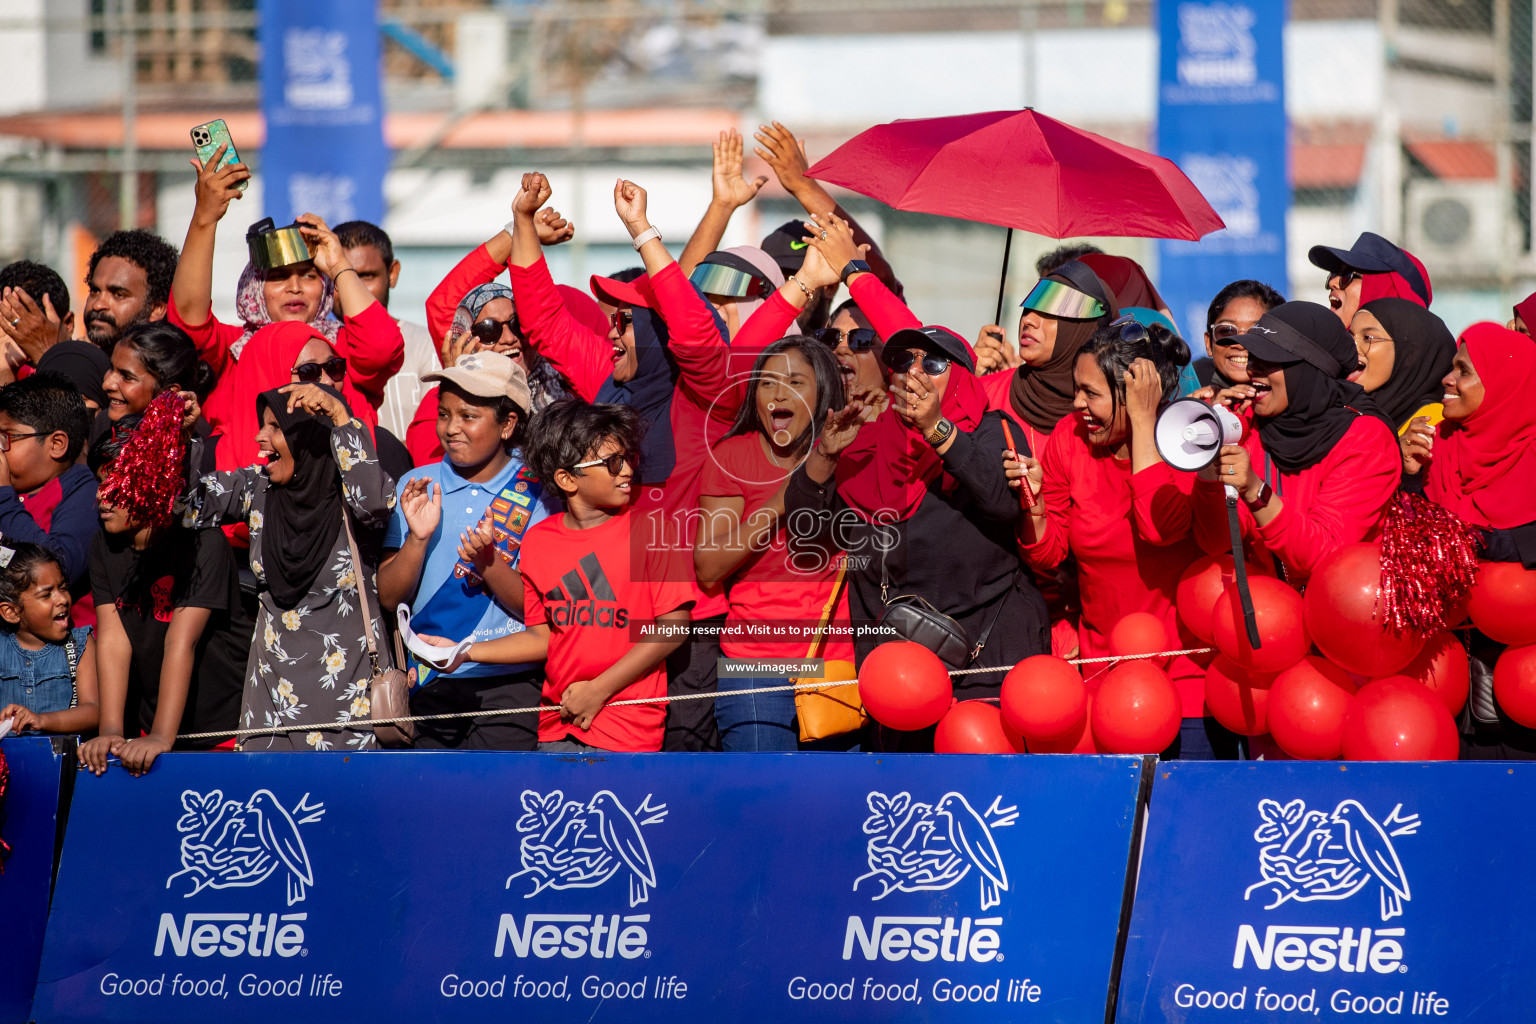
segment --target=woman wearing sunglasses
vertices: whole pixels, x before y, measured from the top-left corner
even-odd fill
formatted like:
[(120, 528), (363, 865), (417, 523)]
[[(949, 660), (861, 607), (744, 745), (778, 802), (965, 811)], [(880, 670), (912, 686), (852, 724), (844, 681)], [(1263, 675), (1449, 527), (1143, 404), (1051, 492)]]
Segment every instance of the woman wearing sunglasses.
[[(1183, 340), (1158, 323), (1146, 327), (1127, 316), (1094, 333), (1074, 362), (1074, 414), (1060, 421), (1037, 459), (1003, 457), (1010, 483), (1028, 502), (1019, 530), (1020, 548), (1027, 563), (1039, 572), (1053, 572), (1069, 555), (1076, 559), (1082, 612), (1077, 632), (1083, 658), (1109, 656), (1108, 634), (1125, 615), (1138, 612), (1156, 615), (1170, 638), (1178, 637), (1174, 600), (1181, 573), (1203, 553), (1191, 533), (1188, 505), (1193, 475), (1175, 473), (1159, 456), (1153, 438), (1159, 409), (1176, 396), (1181, 368), (1191, 356)], [(1182, 701), (1184, 724), (1175, 754), (1187, 760), (1237, 756), (1235, 739), (1212, 720), (1203, 720), (1205, 670), (1185, 655), (1167, 666)], [(1103, 676), (1088, 672), (1088, 688), (1095, 691)], [(1164, 506), (1174, 504), (1173, 522), (1165, 522)]]
[(385, 385), (403, 364), (404, 342), (399, 326), (361, 281), (336, 234), (317, 215), (306, 213), (295, 219), (312, 258), (262, 271), (248, 262), (238, 281), (236, 307), (241, 324), (223, 324), (211, 311), (215, 231), (233, 201), (244, 195), (236, 186), (251, 176), (244, 164), (221, 166), (218, 154), (197, 170), (194, 210), (173, 281), (167, 320), (189, 333), (201, 358), (223, 377), (234, 364), (267, 346), (272, 325), (290, 323), (308, 324), (347, 365), (348, 403), (371, 431), (375, 427)]
[[(1004, 667), (1049, 649), (1045, 603), (1022, 571), (1014, 536), (1020, 503), (1011, 492), (998, 454), (1007, 447), (1004, 414), (988, 411), (985, 393), (973, 373), (974, 357), (965, 341), (943, 327), (923, 327), (894, 332), (887, 340), (882, 356), (892, 371), (889, 408), (871, 423), (864, 423), (862, 403), (856, 399), (829, 414), (807, 459), (791, 476), (785, 495), (788, 531), (802, 541), (840, 546), (847, 552), (851, 618), (856, 627), (878, 621), (888, 602), (899, 597), (919, 599), (960, 625), (973, 652), (967, 667)], [(931, 750), (932, 731), (908, 734), (876, 727), (869, 741), (876, 750)], [(1001, 672), (955, 677), (957, 698), (994, 697), (1001, 689)], [(861, 662), (882, 639), (867, 632), (855, 637), (855, 657)]]
[(1428, 309), (1432, 301), (1432, 288), (1429, 276), (1422, 262), (1405, 250), (1373, 232), (1363, 232), (1349, 249), (1317, 245), (1309, 249), (1309, 262), (1327, 273), (1325, 285), (1329, 306), (1348, 329), (1354, 316), (1363, 305), (1380, 298), (1398, 297)]
[(1286, 301), (1274, 288), (1255, 280), (1243, 279), (1229, 283), (1218, 292), (1209, 305), (1204, 341), (1208, 358), (1196, 361), (1196, 369), (1204, 385), (1191, 396), (1210, 403), (1223, 391), (1248, 383), (1248, 355), (1237, 338), (1253, 326), (1265, 312)]

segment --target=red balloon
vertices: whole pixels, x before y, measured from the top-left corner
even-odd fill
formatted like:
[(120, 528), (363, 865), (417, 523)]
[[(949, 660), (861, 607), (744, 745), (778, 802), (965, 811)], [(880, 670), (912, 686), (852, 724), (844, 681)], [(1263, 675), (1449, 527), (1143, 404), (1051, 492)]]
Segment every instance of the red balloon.
[(1347, 670), (1371, 677), (1380, 677), (1400, 672), (1421, 650), (1424, 639), (1410, 632), (1394, 634), (1377, 617), (1381, 570), (1379, 545), (1374, 543), (1347, 544), (1328, 555), (1309, 578), (1305, 600), (1305, 623), (1311, 637), (1325, 656)]
[(1182, 574), (1177, 586), (1175, 602), (1179, 619), (1196, 637), (1208, 644), (1213, 640), (1212, 615), (1221, 593), (1235, 580), (1234, 560), (1230, 554), (1206, 555), (1192, 563)]
[(1227, 588), (1218, 601), (1212, 618), (1215, 642), (1221, 653), (1242, 669), (1262, 673), (1277, 673), (1297, 663), (1310, 649), (1310, 641), (1303, 621), (1302, 598), (1294, 589), (1279, 580), (1268, 577), (1250, 577), (1248, 581), (1261, 642), (1257, 650), (1250, 645), (1242, 612), (1238, 587), (1235, 583)]
[(1395, 761), (1456, 760), (1459, 755), (1459, 740), (1455, 723), (1441, 698), (1416, 680), (1400, 675), (1374, 680), (1360, 689), (1345, 715), (1342, 750), (1345, 760), (1391, 760)]
[(942, 718), (953, 702), (952, 686), (945, 666), (932, 651), (915, 642), (894, 641), (880, 645), (866, 657), (858, 672), (859, 696), (870, 715), (883, 725), (902, 731), (915, 731), (934, 725)]
[(1401, 674), (1418, 680), (1440, 696), (1453, 716), (1459, 715), (1468, 698), (1470, 686), (1470, 667), (1467, 653), (1452, 632), (1442, 631), (1429, 637), (1419, 655), (1403, 670)]
[[(1145, 612), (1134, 612), (1123, 616), (1112, 628), (1108, 638), (1111, 655), (1120, 656), (1155, 653), (1179, 648), (1170, 646), (1170, 639), (1166, 625), (1161, 617)], [(1170, 658), (1165, 657), (1145, 659), (1159, 667), (1166, 668)]]
[(1065, 735), (1049, 740), (1028, 739), (1026, 743), (1028, 752), (1033, 754), (1066, 753), (1090, 754), (1101, 752), (1094, 740), (1091, 725), (1092, 694), (1086, 698), (1084, 715)]
[(1494, 694), (1500, 708), (1513, 720), (1524, 727), (1536, 727), (1536, 645), (1508, 648), (1500, 655), (1494, 669)]
[(1096, 744), (1108, 753), (1138, 754), (1159, 753), (1168, 747), (1177, 736), (1182, 721), (1180, 695), (1166, 672), (1144, 661), (1121, 663), (1108, 672), (1096, 694), (1091, 709), (1091, 725)]
[(1086, 712), (1086, 688), (1078, 670), (1062, 658), (1051, 655), (1036, 655), (1018, 663), (1005, 675), (1001, 692), (1002, 715), (1011, 728), (1032, 741), (1057, 739), (1078, 727)]
[(1220, 655), (1207, 670), (1205, 682), (1205, 700), (1212, 716), (1228, 730), (1246, 736), (1256, 736), (1267, 732), (1267, 707), (1271, 696), (1269, 688), (1275, 679), (1274, 675), (1250, 673)]
[(1300, 662), (1276, 676), (1270, 688), (1267, 721), (1271, 738), (1291, 757), (1309, 760), (1335, 759), (1341, 754), (1344, 718), (1358, 687), (1344, 670), (1321, 657), (1307, 656)]
[(1495, 641), (1513, 646), (1536, 643), (1536, 571), (1525, 570), (1519, 563), (1483, 562), (1472, 588), (1468, 607), (1474, 626)]
[(997, 705), (983, 700), (969, 700), (955, 703), (938, 723), (934, 738), (934, 748), (936, 753), (1021, 753), (1024, 749), (1022, 743), (1016, 747), (1005, 731), (1001, 713)]

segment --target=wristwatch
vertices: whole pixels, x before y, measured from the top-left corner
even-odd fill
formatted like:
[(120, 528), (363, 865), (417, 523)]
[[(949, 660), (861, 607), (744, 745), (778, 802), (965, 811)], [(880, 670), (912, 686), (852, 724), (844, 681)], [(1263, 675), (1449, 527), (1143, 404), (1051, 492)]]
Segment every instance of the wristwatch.
[(646, 242), (652, 239), (660, 239), (662, 236), (660, 230), (654, 226), (634, 237), (632, 241), (632, 246), (634, 250), (638, 252)]
[(872, 272), (869, 264), (863, 260), (856, 259), (850, 261), (845, 265), (840, 274), (840, 279), (842, 283), (846, 284), (851, 276), (857, 273), (868, 273)]
[(933, 429), (924, 435), (925, 439), (930, 446), (937, 447), (943, 444), (955, 431), (954, 423), (946, 418), (941, 418), (935, 425)]
[(1271, 486), (1267, 481), (1262, 483), (1259, 493), (1254, 499), (1245, 501), (1250, 511), (1256, 513), (1268, 505), (1273, 495), (1273, 491)]

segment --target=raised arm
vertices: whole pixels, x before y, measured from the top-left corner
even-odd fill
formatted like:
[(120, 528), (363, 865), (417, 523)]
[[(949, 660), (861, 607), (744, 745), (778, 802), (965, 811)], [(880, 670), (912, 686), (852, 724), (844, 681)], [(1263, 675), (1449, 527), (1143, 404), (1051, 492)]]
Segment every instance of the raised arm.
[(235, 185), (252, 177), (249, 171), (241, 162), (219, 167), (226, 147), (221, 146), (205, 166), (194, 157), (191, 162), (198, 173), (195, 183), (195, 206), (174, 275), (168, 317), (172, 322), (188, 330), (198, 348), (199, 355), (218, 372), (223, 372), (228, 361), (228, 345), (240, 334), (239, 330), (221, 330), (211, 311), (213, 260), (217, 226), (228, 210), (231, 201), (242, 198), (244, 193)]
[[(897, 292), (900, 287), (893, 270), (873, 240), (818, 182), (806, 176), (809, 163), (803, 142), (781, 123), (776, 121), (760, 126), (754, 136), (759, 146), (753, 151), (769, 164), (783, 187), (798, 201), (808, 214), (824, 218), (832, 213), (850, 224), (855, 242), (866, 248), (867, 258), (875, 275), (892, 291)], [(835, 264), (835, 269), (840, 270), (844, 264)]]
[[(853, 273), (847, 280), (849, 292), (880, 337), (888, 339), (898, 330), (922, 326), (921, 322), (875, 273)], [(858, 241), (850, 223), (835, 213), (812, 215), (812, 224), (820, 228), (809, 235), (809, 245), (819, 250), (828, 267), (840, 274), (851, 260), (866, 259), (870, 253), (870, 245)]]
[(396, 501), (395, 484), (381, 466), (371, 437), (365, 425), (348, 410), (343, 402), (316, 384), (289, 384), (278, 390), (288, 396), (288, 411), (303, 409), (332, 426), (330, 449), (340, 469), (344, 501), (361, 522), (383, 528), (394, 509)]
[(744, 140), (736, 128), (721, 132), (713, 148), (712, 199), (703, 217), (685, 246), (679, 260), (684, 276), (689, 276), (704, 257), (718, 248), (733, 212), (751, 201), (769, 179), (764, 175), (749, 180), (742, 174)]

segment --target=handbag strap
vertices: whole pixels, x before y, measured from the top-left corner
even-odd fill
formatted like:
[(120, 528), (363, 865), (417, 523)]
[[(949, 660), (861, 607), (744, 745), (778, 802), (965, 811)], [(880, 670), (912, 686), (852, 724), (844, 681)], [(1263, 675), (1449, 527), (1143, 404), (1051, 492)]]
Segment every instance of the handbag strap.
[(805, 658), (810, 659), (815, 653), (818, 647), (824, 648), (825, 641), (831, 620), (835, 613), (846, 579), (846, 565), (839, 568), (830, 594), (821, 614), (819, 623), (808, 648)]
[(344, 529), (347, 537), (361, 612), (365, 620), (365, 642), (373, 673), (377, 674), (379, 670), (378, 653), (370, 606), (367, 595), (365, 573), (347, 511), (343, 508), (342, 513)]
[(994, 610), (976, 645), (972, 648), (967, 665), (973, 663), (980, 655), (994, 626), (1000, 617), (1003, 606), (1006, 602), (1008, 596), (1017, 586), (1022, 570), (1016, 570), (1010, 579), (1008, 587), (1000, 597)]

